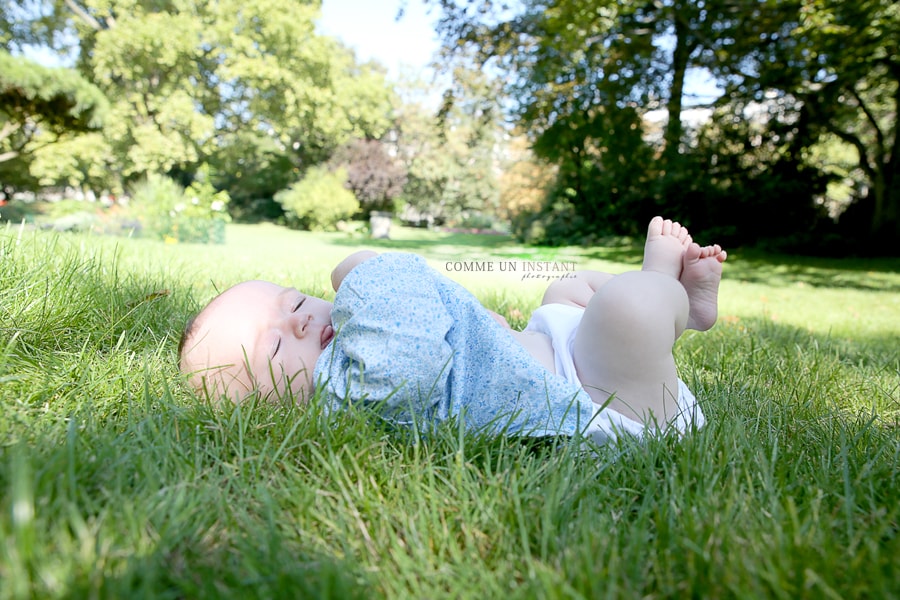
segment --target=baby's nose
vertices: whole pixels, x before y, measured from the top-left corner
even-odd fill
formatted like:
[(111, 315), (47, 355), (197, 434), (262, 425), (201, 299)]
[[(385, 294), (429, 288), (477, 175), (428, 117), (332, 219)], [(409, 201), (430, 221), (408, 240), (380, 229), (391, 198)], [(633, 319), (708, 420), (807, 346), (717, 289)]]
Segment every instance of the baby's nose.
[(295, 337), (301, 338), (305, 336), (309, 329), (309, 326), (312, 320), (312, 315), (308, 313), (297, 313), (293, 321), (293, 326)]

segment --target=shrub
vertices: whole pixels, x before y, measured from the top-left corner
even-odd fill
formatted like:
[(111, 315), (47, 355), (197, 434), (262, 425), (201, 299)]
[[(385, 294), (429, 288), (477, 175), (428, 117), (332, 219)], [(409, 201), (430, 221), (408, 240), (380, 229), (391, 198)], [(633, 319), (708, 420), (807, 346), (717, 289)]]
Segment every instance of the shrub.
[(216, 192), (208, 179), (206, 169), (201, 168), (195, 181), (185, 190), (170, 178), (157, 174), (149, 174), (145, 180), (134, 186), (128, 212), (139, 224), (141, 234), (171, 242), (224, 243), (224, 225), (229, 219), (226, 209), (229, 199), (228, 193), (224, 191)]
[(343, 168), (332, 172), (322, 167), (312, 167), (307, 172), (303, 179), (275, 195), (275, 199), (284, 209), (289, 225), (312, 230), (334, 230), (339, 221), (349, 218), (359, 211), (360, 205), (354, 194), (345, 188), (346, 172)]

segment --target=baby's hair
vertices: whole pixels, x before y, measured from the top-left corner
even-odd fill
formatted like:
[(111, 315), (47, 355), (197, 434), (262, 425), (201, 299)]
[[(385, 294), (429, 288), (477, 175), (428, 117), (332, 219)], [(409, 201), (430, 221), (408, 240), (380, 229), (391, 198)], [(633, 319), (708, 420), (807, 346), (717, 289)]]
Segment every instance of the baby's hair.
[(189, 318), (183, 330), (178, 344), (177, 353), (178, 359), (180, 364), (183, 357), (183, 353), (189, 339), (193, 336), (195, 327), (199, 313)]
[(178, 343), (177, 352), (179, 367), (181, 366), (184, 355), (185, 348), (190, 340), (196, 332), (197, 326), (201, 316), (205, 314), (208, 309), (218, 297), (221, 293), (220, 291), (217, 296), (198, 312), (189, 318), (185, 325)]
[(198, 312), (189, 318), (186, 323), (182, 332), (177, 348), (177, 353), (180, 368), (182, 362), (184, 349), (188, 342), (194, 334), (198, 319), (209, 307), (212, 303), (222, 293), (217, 286), (214, 285), (214, 289), (217, 293), (216, 297)]

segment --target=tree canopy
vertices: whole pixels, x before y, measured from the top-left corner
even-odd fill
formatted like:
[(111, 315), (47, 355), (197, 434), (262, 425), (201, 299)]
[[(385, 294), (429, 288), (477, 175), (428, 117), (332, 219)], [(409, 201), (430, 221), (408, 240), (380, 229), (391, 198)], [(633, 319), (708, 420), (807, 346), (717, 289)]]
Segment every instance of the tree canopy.
[[(662, 212), (729, 244), (776, 239), (786, 248), (822, 251), (836, 235), (857, 242), (857, 250), (881, 243), (888, 252), (900, 228), (900, 159), (897, 114), (900, 97), (900, 8), (892, 0), (521, 0), (513, 4), (485, 0), (422, 0), (438, 8), (444, 67), (454, 80), (437, 110), (402, 97), (379, 64), (362, 62), (338, 41), (316, 32), (320, 0), (0, 0), (2, 155), (22, 163), (0, 171), (3, 185), (25, 172), (36, 186), (80, 185), (119, 193), (151, 173), (163, 173), (186, 187), (207, 164), (211, 183), (230, 194), (229, 210), (240, 219), (284, 216), (275, 194), (302, 180), (314, 168), (341, 165), (364, 208), (404, 203), (420, 216), (448, 219), (506, 210), (531, 240), (547, 243), (589, 242), (605, 234), (637, 234), (651, 215)], [(36, 46), (57, 51), (67, 69), (48, 69), (27, 63), (19, 54)], [(538, 181), (543, 207), (532, 213), (535, 189), (520, 184), (531, 177)], [(507, 176), (517, 159), (524, 165), (516, 177)], [(523, 156), (523, 137), (533, 155)]]
[[(203, 162), (214, 166), (214, 180), (248, 190), (234, 197), (237, 204), (261, 196), (271, 197), (276, 190), (258, 180), (244, 183), (242, 177), (254, 178), (252, 164), (277, 165), (293, 175), (277, 174), (272, 178), (282, 184), (298, 179), (304, 169), (327, 159), (335, 149), (355, 137), (380, 137), (388, 129), (394, 98), (380, 66), (359, 63), (352, 52), (335, 40), (315, 33), (319, 7), (318, 1), (272, 0), (202, 2), (175, 0), (163, 3), (139, 0), (62, 0), (54, 2), (35, 2), (25, 16), (5, 2), (3, 15), (16, 15), (18, 20), (4, 31), (29, 31), (29, 41), (41, 40), (47, 46), (73, 42), (77, 49), (77, 70), (104, 92), (111, 102), (111, 118), (103, 132), (108, 156), (91, 156), (93, 161), (111, 164), (109, 187), (119, 189), (148, 172), (189, 174)], [(228, 145), (248, 141), (237, 158)], [(102, 148), (96, 145), (82, 145), (80, 149), (94, 153)]]
[[(836, 171), (820, 161), (829, 154), (817, 149), (838, 139), (859, 153), (857, 201), (849, 213), (880, 239), (900, 233), (897, 117), (900, 71), (900, 7), (890, 0), (785, 0), (773, 3), (756, 0), (523, 0), (513, 5), (485, 0), (428, 0), (441, 9), (440, 26), (448, 53), (474, 53), (479, 63), (507, 78), (505, 105), (518, 125), (531, 136), (537, 153), (560, 168), (556, 190), (546, 205), (572, 211), (570, 222), (575, 232), (632, 231), (661, 207), (682, 220), (735, 233), (760, 211), (779, 210), (797, 235), (821, 225), (827, 183)], [(718, 97), (704, 103), (691, 96), (694, 82), (704, 77), (715, 83)], [(710, 117), (699, 124), (686, 122), (687, 108), (706, 108)], [(652, 114), (668, 114), (658, 135), (650, 129)]]
[(48, 141), (70, 132), (85, 132), (101, 128), (110, 106), (101, 91), (72, 69), (60, 68), (47, 68), (20, 56), (13, 56), (0, 48), (0, 162), (12, 160), (20, 156), (39, 133)]

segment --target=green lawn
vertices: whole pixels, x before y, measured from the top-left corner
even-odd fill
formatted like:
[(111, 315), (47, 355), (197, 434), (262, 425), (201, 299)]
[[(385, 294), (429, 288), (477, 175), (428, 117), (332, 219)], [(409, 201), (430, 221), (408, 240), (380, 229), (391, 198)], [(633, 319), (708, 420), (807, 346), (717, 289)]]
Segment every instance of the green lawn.
[[(329, 296), (328, 274), (335, 263), (359, 247), (416, 251), (520, 327), (546, 283), (521, 279), (523, 265), (540, 261), (621, 272), (638, 266), (641, 248), (621, 239), (599, 248), (527, 248), (500, 237), (395, 229), (394, 240), (375, 242), (342, 234), (307, 234), (269, 226), (231, 226), (223, 246), (169, 245), (149, 241), (0, 229), (0, 598), (294, 598), (621, 598), (670, 597), (883, 598), (900, 596), (900, 260), (798, 260), (734, 250), (721, 289), (721, 322), (709, 333), (684, 335), (677, 352), (682, 376), (698, 395), (711, 424), (680, 441), (665, 439), (621, 443), (586, 457), (561, 440), (535, 443), (465, 434), (449, 423), (432, 438), (416, 440), (411, 432), (391, 431), (358, 413), (327, 421), (319, 412), (274, 404), (214, 409), (187, 393), (173, 365), (182, 323), (217, 291), (246, 278), (264, 278)], [(494, 272), (455, 272), (453, 263), (492, 264)], [(500, 264), (518, 264), (521, 270), (498, 272)]]

